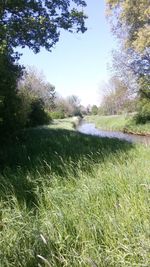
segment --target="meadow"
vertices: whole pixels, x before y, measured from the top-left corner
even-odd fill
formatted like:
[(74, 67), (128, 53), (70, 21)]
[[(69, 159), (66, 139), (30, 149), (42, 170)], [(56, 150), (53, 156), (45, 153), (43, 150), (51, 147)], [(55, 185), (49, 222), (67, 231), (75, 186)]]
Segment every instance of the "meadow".
[(131, 114), (127, 115), (118, 115), (104, 116), (94, 115), (90, 116), (86, 116), (85, 119), (88, 123), (89, 122), (95, 123), (96, 127), (99, 128), (106, 130), (118, 131), (122, 131), (122, 132), (138, 134), (145, 135), (150, 135), (150, 122), (148, 122), (144, 124), (136, 124), (134, 118), (135, 117)]
[(66, 119), (57, 121), (49, 127), (40, 127), (36, 129), (30, 129), (23, 131), (17, 139), (2, 143), (0, 153), (0, 194), (1, 198), (0, 249), (1, 267), (32, 267), (36, 266), (49, 267), (145, 267), (150, 266), (149, 254), (150, 250), (150, 219), (149, 204), (150, 182), (150, 147), (130, 143), (116, 139), (100, 138), (95, 136), (83, 135), (72, 129), (72, 121)]

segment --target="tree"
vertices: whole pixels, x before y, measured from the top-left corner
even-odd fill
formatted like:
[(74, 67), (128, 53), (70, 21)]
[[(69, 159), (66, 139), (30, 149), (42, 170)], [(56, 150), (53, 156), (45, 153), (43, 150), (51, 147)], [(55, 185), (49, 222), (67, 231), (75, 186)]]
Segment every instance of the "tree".
[(93, 115), (97, 115), (98, 113), (98, 107), (95, 105), (93, 105), (91, 109), (92, 116)]
[(132, 58), (128, 52), (123, 50), (119, 51), (115, 50), (112, 53), (112, 64), (110, 68), (111, 72), (112, 72), (113, 76), (117, 77), (121, 80), (122, 80), (124, 84), (126, 84), (127, 87), (131, 95), (134, 94), (136, 94), (138, 92), (137, 75), (135, 72), (135, 68), (132, 65)]
[(43, 99), (37, 98), (33, 100), (31, 104), (31, 112), (29, 114), (28, 126), (36, 127), (34, 126), (36, 126), (49, 124), (51, 119), (50, 118), (48, 115), (49, 114), (45, 112), (44, 108), (44, 104), (42, 100)]
[(70, 106), (70, 115), (72, 116), (76, 116), (80, 115), (79, 116), (81, 115), (80, 106), (80, 101), (79, 97), (75, 95), (70, 95), (72, 96), (68, 96), (66, 100), (67, 100)]
[[(107, 15), (111, 23), (113, 32), (121, 42), (121, 47), (120, 49), (124, 51), (123, 54), (124, 60), (122, 66), (120, 63), (120, 58), (119, 56), (115, 64), (119, 71), (123, 69), (127, 76), (129, 72), (133, 74), (135, 78), (136, 82), (136, 90), (139, 96), (139, 100), (143, 104), (138, 106), (146, 105), (146, 114), (150, 108), (147, 108), (150, 102), (150, 19), (149, 15), (150, 11), (150, 6), (149, 1), (145, 0), (138, 0), (140, 1), (132, 0), (106, 0), (107, 8)], [(146, 115), (146, 118), (150, 117), (150, 113), (149, 116)], [(119, 64), (116, 64), (118, 60)], [(143, 110), (143, 108), (138, 109)], [(142, 110), (142, 115), (144, 113)]]
[(67, 30), (71, 32), (85, 32), (86, 28), (84, 23), (86, 17), (81, 9), (79, 10), (80, 6), (82, 8), (86, 6), (85, 1), (81, 0), (40, 0), (30, 0), (26, 1), (22, 0), (14, 0), (16, 1), (8, 0), (2, 0), (0, 4), (0, 47), (2, 51), (6, 47), (12, 48), (19, 46), (23, 47), (27, 46), (32, 49), (35, 53), (39, 52), (41, 46), (50, 51), (59, 39), (60, 33), (60, 29)]
[(20, 77), (21, 73), (21, 68), (18, 64), (14, 64), (14, 58), (11, 54), (5, 53), (4, 53), (0, 55), (0, 125), (1, 131), (3, 128), (3, 130), (6, 134), (8, 130), (10, 127), (12, 132), (13, 131), (17, 130), (20, 124), (20, 100), (17, 95), (17, 82)]
[(131, 112), (135, 110), (135, 100), (131, 94), (130, 96), (130, 91), (129, 91), (127, 86), (126, 85), (122, 80), (115, 76), (110, 79), (108, 84), (105, 85), (104, 89), (104, 93), (102, 101), (100, 108), (100, 113), (102, 113), (105, 115), (112, 115), (119, 114), (125, 112)]
[(51, 110), (54, 106), (55, 95), (56, 93), (55, 88), (53, 85), (46, 81), (46, 79), (42, 73), (38, 71), (35, 67), (31, 66), (33, 67), (28, 67), (26, 71), (24, 71), (24, 73), (21, 79), (18, 84), (19, 92), (25, 92), (31, 96), (33, 98), (38, 98), (42, 100), (46, 109)]
[[(60, 118), (60, 114), (61, 116), (62, 117), (81, 116), (82, 116), (83, 111), (83, 107), (80, 105), (80, 101), (78, 97), (79, 96), (73, 95), (69, 96), (65, 98), (62, 97), (56, 94), (55, 102), (55, 106), (54, 110), (55, 114), (54, 115), (57, 113)], [(53, 114), (52, 115), (53, 117)]]
[(54, 107), (55, 93), (55, 87), (50, 84), (51, 83), (46, 82), (44, 75), (38, 71), (35, 67), (29, 67), (28, 66), (27, 71), (24, 71), (23, 75), (19, 81), (18, 84), (18, 90), (17, 95), (19, 98), (21, 103), (20, 107), (20, 113), (22, 120), (22, 124), (24, 127), (31, 126), (35, 126), (49, 123), (50, 121), (50, 115), (48, 118), (48, 111), (49, 111)]
[(107, 6), (107, 14), (109, 19), (111, 20), (113, 33), (121, 40), (124, 47), (123, 57), (124, 57), (123, 62), (126, 62), (122, 65), (126, 64), (127, 68), (131, 70), (137, 77), (139, 79), (144, 79), (145, 76), (150, 76), (150, 20), (149, 16), (150, 8), (149, 1), (145, 0), (141, 0), (137, 1), (133, 0), (130, 1), (126, 0), (106, 0)]
[[(149, 16), (150, 8), (149, 1), (145, 0), (138, 0), (140, 1), (132, 0), (131, 1), (125, 0), (106, 0), (107, 6), (107, 13), (108, 17), (111, 21), (113, 33), (121, 40), (124, 49), (123, 56), (124, 57), (123, 64), (135, 74), (138, 81), (146, 79), (146, 83), (148, 82), (147, 86), (150, 85), (150, 20)], [(143, 88), (138, 88), (141, 90)], [(149, 82), (148, 80), (149, 76)]]
[(123, 40), (123, 42), (128, 48), (132, 48), (137, 52), (142, 53), (150, 47), (150, 26), (149, 24), (150, 20), (149, 16), (150, 10), (150, 5), (148, 0), (113, 0), (106, 0), (107, 8), (107, 14), (111, 21), (112, 25), (112, 29), (114, 33), (118, 37)]
[[(16, 1), (8, 0), (1, 0), (0, 5), (0, 65), (1, 69), (0, 82), (0, 124), (2, 128), (6, 124), (10, 132), (12, 131), (11, 127), (15, 128), (18, 112), (17, 105), (13, 103), (17, 100), (17, 83), (18, 79), (21, 75), (21, 68), (17, 62), (20, 56), (19, 54), (14, 52), (14, 48), (19, 46), (23, 48), (26, 46), (33, 50), (35, 53), (39, 52), (41, 47), (43, 47), (49, 51), (58, 42), (61, 29), (71, 32), (80, 32), (84, 33), (86, 31), (85, 22), (86, 17), (82, 10), (86, 5), (85, 0), (33, 0), (26, 1), (22, 0), (14, 0)], [(18, 108), (21, 108), (20, 104)]]
[(70, 106), (68, 102), (66, 101), (67, 100), (57, 94), (55, 100), (55, 106), (54, 111), (62, 115), (60, 116), (63, 117), (69, 117), (70, 113)]

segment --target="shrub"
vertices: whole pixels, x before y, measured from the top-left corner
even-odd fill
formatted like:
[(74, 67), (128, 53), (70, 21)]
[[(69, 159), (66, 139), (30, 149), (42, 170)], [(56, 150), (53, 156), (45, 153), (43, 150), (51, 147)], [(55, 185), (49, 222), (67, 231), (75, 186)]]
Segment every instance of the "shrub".
[[(4, 138), (7, 135), (11, 136), (12, 134), (16, 134), (17, 131), (21, 128), (22, 128), (22, 121), (20, 118), (20, 100), (17, 95), (17, 81), (20, 76), (21, 78), (21, 68), (17, 63), (17, 58), (15, 54), (12, 55), (12, 53), (11, 49), (6, 48), (5, 47), (3, 52), (2, 53), (3, 48), (0, 52), (0, 130)], [(1, 49), (1, 44), (0, 47)]]
[(46, 112), (44, 108), (44, 104), (42, 100), (40, 99), (37, 99), (33, 100), (33, 101), (31, 105), (31, 113), (29, 115), (29, 122), (28, 126), (33, 127), (41, 125), (46, 125), (50, 123), (51, 119), (50, 115)]
[(93, 105), (91, 111), (92, 115), (97, 115), (98, 113), (98, 107), (95, 105)]
[(138, 107), (138, 112), (136, 116), (135, 115), (136, 123), (143, 123), (143, 124), (147, 122), (148, 121), (150, 121), (150, 99), (142, 98), (144, 99), (140, 100)]
[(52, 111), (54, 112), (50, 112), (50, 115), (52, 119), (61, 119), (65, 118), (65, 116), (64, 112), (60, 111)]

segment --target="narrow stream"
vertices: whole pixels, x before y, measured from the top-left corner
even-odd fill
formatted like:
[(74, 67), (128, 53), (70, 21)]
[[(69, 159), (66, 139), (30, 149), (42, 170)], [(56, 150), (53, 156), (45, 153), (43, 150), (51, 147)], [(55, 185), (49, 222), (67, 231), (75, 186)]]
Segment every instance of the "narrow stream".
[(96, 128), (94, 123), (90, 123), (82, 122), (78, 125), (77, 130), (78, 132), (90, 135), (99, 136), (101, 137), (116, 138), (123, 140), (125, 140), (129, 142), (144, 143), (146, 145), (150, 145), (150, 136), (144, 136), (129, 134), (124, 133), (115, 131), (109, 131), (98, 129)]

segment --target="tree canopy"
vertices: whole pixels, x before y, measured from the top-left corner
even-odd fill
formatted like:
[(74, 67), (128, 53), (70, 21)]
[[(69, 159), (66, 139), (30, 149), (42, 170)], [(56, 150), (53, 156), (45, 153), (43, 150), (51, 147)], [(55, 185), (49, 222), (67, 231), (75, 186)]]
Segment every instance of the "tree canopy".
[(85, 1), (81, 0), (27, 0), (0, 0), (0, 49), (2, 50), (6, 47), (13, 48), (19, 46), (23, 48), (27, 46), (31, 49), (36, 53), (40, 51), (40, 47), (45, 47), (49, 52), (59, 39), (61, 29), (67, 30), (71, 32), (82, 32), (82, 33), (86, 31), (85, 22), (86, 17), (83, 12), (82, 8), (86, 6)]
[(111, 78), (110, 79), (107, 84), (102, 85), (105, 87), (101, 88), (104, 92), (103, 93), (102, 102), (100, 106), (99, 113), (103, 114), (104, 115), (111, 115), (120, 114), (124, 112), (130, 112), (135, 111), (135, 105), (136, 99), (130, 93), (130, 91), (126, 84), (123, 80), (116, 76), (115, 76)]
[(123, 40), (126, 46), (134, 49), (138, 52), (142, 53), (146, 49), (150, 47), (150, 4), (148, 0), (138, 0), (140, 1), (134, 0), (106, 0), (107, 6), (107, 14), (110, 19), (111, 17), (112, 27), (112, 28), (114, 32), (119, 38), (123, 38)]
[[(26, 46), (30, 49), (32, 49), (34, 53), (38, 53), (43, 46), (46, 50), (51, 51), (52, 47), (59, 41), (61, 30), (66, 30), (70, 32), (79, 32), (83, 33), (86, 31), (85, 22), (86, 16), (83, 11), (83, 9), (86, 5), (85, 0), (0, 0), (0, 65), (1, 69), (0, 78), (0, 126), (6, 133), (6, 128), (11, 133), (13, 128), (18, 128), (20, 124), (21, 109), (26, 110), (25, 106), (21, 106), (22, 99), (26, 99), (28, 94), (27, 93), (26, 97), (18, 100), (17, 89), (18, 80), (22, 75), (22, 69), (16, 61), (20, 58), (20, 54), (16, 53), (15, 50), (19, 45), (22, 49)], [(48, 99), (53, 93), (53, 89), (49, 83), (44, 85), (45, 90), (42, 93), (42, 101), (44, 96), (44, 101), (49, 102)], [(38, 111), (38, 115), (43, 116), (43, 103), (38, 101), (31, 106), (34, 110), (33, 115)], [(39, 87), (43, 88), (43, 85), (38, 85), (37, 92)], [(36, 120), (35, 116), (31, 116)]]
[[(125, 80), (129, 79), (125, 77), (133, 78), (132, 81), (136, 81), (136, 83), (133, 83), (139, 96), (140, 107), (138, 111), (140, 120), (138, 121), (143, 122), (150, 119), (150, 2), (146, 0), (106, 0), (107, 15), (111, 23), (113, 33), (119, 38), (120, 44), (120, 50), (113, 58), (113, 65), (121, 77), (122, 75), (121, 79), (127, 84)], [(131, 88), (133, 86), (127, 85)]]
[(18, 86), (19, 91), (23, 91), (21, 90), (28, 92), (32, 97), (33, 98), (41, 98), (47, 108), (49, 109), (54, 106), (55, 92), (55, 88), (53, 85), (46, 81), (46, 79), (43, 73), (38, 71), (38, 69), (33, 66), (31, 67), (28, 66), (26, 71), (24, 71), (23, 75), (21, 80), (19, 81)]

